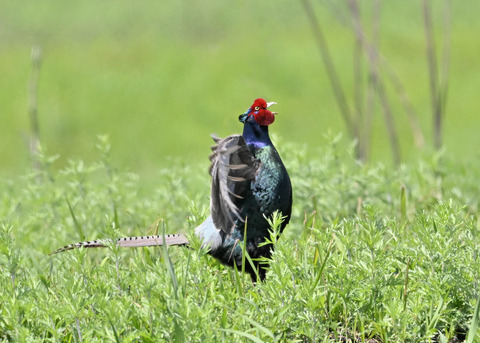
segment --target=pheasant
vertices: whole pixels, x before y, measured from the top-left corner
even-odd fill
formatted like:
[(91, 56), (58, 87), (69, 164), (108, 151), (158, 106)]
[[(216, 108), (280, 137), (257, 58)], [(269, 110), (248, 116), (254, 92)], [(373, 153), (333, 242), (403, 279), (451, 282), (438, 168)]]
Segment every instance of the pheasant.
[[(264, 281), (266, 272), (266, 265), (260, 265), (257, 259), (261, 257), (270, 257), (274, 246), (265, 243), (270, 227), (267, 219), (276, 211), (280, 211), (284, 219), (280, 228), (280, 234), (290, 220), (292, 203), (292, 188), (288, 173), (269, 136), (268, 127), (274, 122), (276, 113), (267, 109), (276, 102), (267, 102), (263, 99), (256, 99), (248, 110), (239, 116), (239, 120), (244, 126), (242, 135), (232, 135), (222, 139), (212, 136), (215, 142), (212, 150), (210, 172), (212, 179), (210, 207), (211, 215), (195, 229), (195, 234), (202, 242), (202, 246), (208, 247), (209, 253), (226, 265), (242, 268), (242, 243), (246, 243), (246, 250), (253, 261), (255, 269), (247, 262), (244, 269), (251, 275), (253, 280), (259, 279)], [(115, 244), (124, 247), (137, 247), (163, 245), (189, 245), (188, 239), (182, 234), (165, 235), (165, 243), (162, 236), (151, 236), (119, 238)], [(52, 252), (52, 254), (81, 247), (90, 248), (107, 246), (105, 239), (71, 244)], [(247, 236), (245, 238), (245, 224)]]

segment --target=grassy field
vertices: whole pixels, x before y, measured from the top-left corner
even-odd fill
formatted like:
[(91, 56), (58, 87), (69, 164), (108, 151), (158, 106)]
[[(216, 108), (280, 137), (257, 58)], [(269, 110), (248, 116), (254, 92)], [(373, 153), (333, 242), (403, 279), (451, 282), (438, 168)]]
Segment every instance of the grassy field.
[[(354, 155), (354, 145), (346, 132), (303, 7), (286, 1), (181, 3), (177, 2), (67, 3), (59, 0), (18, 3), (0, 0), (0, 109), (1, 113), (0, 140), (0, 339), (8, 341), (192, 341), (317, 342), (340, 341), (387, 342), (480, 342), (479, 247), (478, 201), (480, 172), (476, 147), (480, 142), (475, 90), (479, 88), (478, 1), (452, 2), (451, 56), (444, 133), (445, 148), (439, 153), (432, 148), (431, 111), (421, 3), (415, 0), (382, 3), (380, 50), (402, 82), (415, 109), (427, 144), (422, 149), (415, 147), (405, 114), (392, 89), (388, 88), (404, 163), (393, 167), (384, 120), (378, 108), (374, 111), (371, 162), (359, 163)], [(237, 117), (258, 96), (277, 102), (278, 116), (270, 131), (292, 179), (294, 199), (292, 220), (277, 245), (266, 282), (253, 286), (248, 277), (220, 265), (199, 248), (129, 249), (77, 250), (49, 257), (48, 253), (68, 243), (89, 239), (181, 231), (189, 234), (208, 214), (209, 181), (207, 169), (211, 132), (223, 136), (242, 131)], [(354, 107), (353, 33), (335, 2), (323, 1), (314, 4), (350, 107)], [(42, 151), (38, 156), (38, 168), (32, 168), (29, 147), (28, 84), (32, 67), (30, 57), (32, 46), (41, 47), (42, 57), (38, 87), (38, 112)], [(437, 43), (441, 43), (441, 2), (433, 6)], [(371, 9), (364, 3), (365, 27), (371, 28)]]
[(57, 172), (43, 171), (24, 176), (22, 183), (1, 183), (0, 278), (0, 338), (10, 341), (192, 341), (318, 342), (354, 340), (364, 342), (439, 342), (478, 341), (479, 272), (478, 170), (437, 155), (400, 169), (359, 165), (352, 157), (352, 151), (342, 150), (333, 139), (326, 147), (309, 154), (297, 144), (278, 144), (290, 173), (294, 190), (294, 208), (291, 222), (277, 244), (265, 282), (254, 286), (249, 278), (217, 263), (195, 244), (193, 249), (170, 247), (167, 254), (161, 248), (77, 250), (48, 257), (52, 250), (74, 241), (110, 237), (183, 231), (190, 235), (208, 212), (208, 179), (199, 164), (186, 167), (176, 164), (162, 171), (162, 182), (148, 192), (138, 192), (138, 179), (135, 175), (114, 172), (109, 160), (107, 141), (99, 142), (98, 160), (93, 165), (77, 161)]
[[(41, 142), (51, 154), (61, 155), (53, 167), (62, 168), (71, 157), (90, 161), (97, 135), (108, 134), (113, 146), (112, 157), (119, 167), (130, 169), (152, 182), (158, 176), (157, 171), (172, 157), (194, 162), (202, 161), (209, 152), (210, 134), (226, 135), (241, 130), (234, 117), (244, 111), (255, 98), (262, 97), (278, 102), (276, 132), (294, 142), (316, 146), (325, 144), (324, 133), (345, 131), (322, 61), (301, 3), (295, 4), (286, 1), (242, 2), (231, 4), (209, 1), (198, 5), (167, 2), (144, 1), (141, 5), (129, 2), (115, 4), (86, 2), (67, 4), (59, 0), (52, 0), (47, 3), (2, 1), (0, 16), (0, 101), (3, 123), (0, 127), (2, 142), (0, 146), (1, 173), (8, 176), (22, 173), (29, 165), (28, 140), (30, 130), (27, 86), (31, 70), (30, 56), (33, 45), (42, 48), (42, 62), (38, 85), (38, 106)], [(424, 149), (416, 149), (398, 98), (392, 96), (392, 110), (398, 130), (404, 161), (413, 161), (424, 151), (431, 151), (432, 139), (428, 70), (425, 54), (425, 41), (421, 4), (415, 0), (383, 4), (382, 10), (379, 48), (401, 80), (415, 109), (427, 143)], [(480, 47), (476, 43), (478, 1), (452, 2), (451, 50), (447, 110), (444, 134), (447, 151), (465, 159), (479, 157), (470, 147), (479, 145), (476, 91), (480, 86), (476, 58), (480, 53)], [(325, 0), (314, 5), (349, 103), (353, 107), (353, 31), (344, 19), (348, 12), (344, 6), (335, 6)], [(384, 119), (376, 108), (371, 152), (373, 161), (391, 162)], [(441, 50), (442, 7), (440, 2), (434, 6), (434, 21), (437, 34), (437, 49)], [(371, 25), (371, 7), (363, 8), (367, 33)]]

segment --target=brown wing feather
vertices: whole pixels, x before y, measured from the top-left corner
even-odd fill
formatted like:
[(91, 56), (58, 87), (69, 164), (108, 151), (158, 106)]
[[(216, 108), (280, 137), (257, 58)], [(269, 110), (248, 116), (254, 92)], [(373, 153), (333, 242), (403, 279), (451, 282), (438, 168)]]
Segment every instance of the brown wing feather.
[(260, 163), (252, 154), (241, 135), (233, 135), (222, 139), (212, 136), (217, 145), (212, 147), (213, 154), (209, 157), (212, 163), (210, 167), (210, 174), (212, 177), (211, 202), (211, 213), (213, 222), (216, 228), (220, 229), (226, 233), (230, 233), (236, 219), (245, 220), (241, 216), (239, 207), (244, 196), (260, 165)]

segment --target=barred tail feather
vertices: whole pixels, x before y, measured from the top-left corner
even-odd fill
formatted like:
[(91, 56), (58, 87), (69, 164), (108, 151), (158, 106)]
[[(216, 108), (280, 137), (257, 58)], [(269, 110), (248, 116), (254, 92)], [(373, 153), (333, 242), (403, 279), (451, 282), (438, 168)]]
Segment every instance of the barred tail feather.
[[(163, 235), (155, 235), (153, 236), (131, 237), (125, 238), (121, 238), (117, 240), (117, 245), (123, 247), (139, 247), (154, 246), (163, 245)], [(167, 246), (174, 245), (185, 245), (190, 244), (184, 234), (171, 234), (169, 235), (165, 235), (165, 242)]]
[[(155, 235), (151, 236), (143, 236), (131, 237), (119, 238), (117, 241), (117, 246), (124, 247), (139, 247), (156, 246), (160, 246), (164, 244), (162, 235)], [(49, 254), (51, 255), (56, 254), (64, 251), (71, 250), (77, 248), (93, 248), (106, 247), (109, 241), (107, 238), (102, 240), (87, 241), (71, 244), (54, 251)], [(188, 240), (184, 234), (171, 234), (169, 235), (165, 235), (165, 245), (187, 245), (189, 244)]]

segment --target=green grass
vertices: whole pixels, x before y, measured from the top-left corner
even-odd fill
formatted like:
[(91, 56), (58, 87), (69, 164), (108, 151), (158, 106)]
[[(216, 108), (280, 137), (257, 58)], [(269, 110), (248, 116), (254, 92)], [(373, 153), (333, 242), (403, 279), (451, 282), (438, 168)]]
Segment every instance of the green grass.
[(65, 244), (81, 240), (83, 234), (89, 239), (158, 233), (183, 231), (189, 234), (207, 215), (209, 179), (204, 165), (183, 166), (179, 161), (164, 170), (155, 187), (147, 191), (138, 191), (139, 176), (117, 170), (110, 160), (110, 146), (106, 138), (100, 138), (95, 162), (72, 161), (58, 172), (47, 168), (53, 158), (42, 156), (43, 169), (13, 180), (1, 180), (0, 233), (0, 338), (11, 341), (222, 341), (280, 342), (285, 341), (339, 341), (345, 338), (368, 342), (445, 342), (468, 335), (474, 342), (478, 323), (472, 316), (478, 312), (479, 239), (478, 216), (478, 170), (456, 162), (447, 155), (426, 156), (417, 163), (395, 169), (381, 165), (360, 165), (352, 157), (352, 150), (339, 147), (339, 138), (325, 138), (331, 143), (320, 149), (311, 149), (288, 143), (277, 144), (291, 176), (294, 189), (293, 219), (277, 244), (265, 282), (254, 286), (247, 276), (219, 264), (194, 242), (193, 249), (179, 247), (163, 248), (75, 250), (52, 256), (47, 253)]
[[(422, 151), (416, 150), (398, 99), (391, 101), (405, 164), (393, 169), (383, 119), (376, 111), (372, 139), (372, 163), (363, 165), (354, 160), (350, 139), (330, 135), (345, 130), (301, 3), (276, 0), (231, 2), (205, 1), (199, 4), (157, 1), (104, 3), (87, 2), (69, 3), (60, 0), (12, 2), (0, 0), (0, 108), (2, 115), (0, 155), (0, 337), (1, 341), (204, 341), (301, 341), (429, 342), (480, 341), (479, 250), (478, 198), (480, 173), (475, 148), (479, 143), (476, 92), (479, 87), (478, 62), (479, 1), (452, 2), (452, 43), (444, 151), (431, 154), (431, 119), (421, 2), (414, 0), (383, 3), (380, 49), (401, 79), (415, 108), (428, 143)], [(211, 132), (223, 136), (242, 130), (235, 117), (259, 96), (279, 103), (274, 139), (293, 180), (294, 198), (293, 219), (276, 245), (266, 282), (253, 286), (248, 276), (219, 264), (202, 250), (191, 232), (208, 214), (209, 195), (208, 160)], [(352, 32), (328, 1), (314, 3), (349, 103), (353, 107)], [(78, 240), (161, 233), (187, 232), (194, 248), (162, 248), (76, 250), (49, 257), (51, 251)], [(37, 45), (43, 49), (38, 91), (38, 106), (42, 149), (39, 154), (40, 169), (32, 169), (28, 148), (29, 130), (27, 85), (31, 69), (30, 52)], [(441, 32), (441, 3), (432, 1), (437, 39)], [(368, 4), (363, 3), (364, 14), (369, 18)]]
[[(50, 153), (61, 155), (52, 167), (62, 170), (72, 157), (93, 163), (95, 136), (107, 133), (116, 148), (112, 157), (116, 164), (142, 175), (142, 181), (155, 182), (159, 166), (166, 164), (171, 156), (198, 164), (209, 152), (210, 134), (227, 135), (240, 130), (240, 124), (234, 119), (258, 96), (279, 103), (275, 131), (295, 141), (315, 146), (325, 144), (322, 133), (342, 131), (344, 127), (323, 65), (301, 3), (273, 0), (226, 3), (208, 1), (197, 4), (148, 0), (139, 4), (127, 1), (115, 4), (88, 2), (68, 4), (60, 0), (44, 2), (23, 1), (20, 7), (15, 1), (1, 1), (0, 16), (0, 105), (3, 120), (0, 126), (0, 146), (1, 174), (8, 176), (22, 174), (29, 165), (28, 142), (29, 133), (27, 87), (31, 67), (30, 56), (32, 46), (41, 46), (43, 53), (38, 89), (38, 104), (41, 138)], [(452, 2), (452, 50), (445, 132), (445, 143), (448, 151), (464, 159), (477, 158), (468, 147), (479, 145), (476, 91), (480, 86), (475, 66), (480, 50), (475, 42), (480, 28), (476, 15), (480, 10), (478, 1)], [(431, 146), (431, 119), (421, 2), (414, 0), (386, 3), (382, 8), (382, 20), (380, 49), (400, 77), (416, 110), (427, 141), (426, 152)], [(333, 59), (351, 107), (353, 103), (352, 31), (326, 1), (313, 3), (329, 44)], [(399, 102), (392, 99), (393, 114), (399, 129), (403, 159), (414, 162), (419, 153), (415, 147)], [(390, 163), (391, 159), (382, 115), (377, 111), (374, 124), (372, 158)], [(433, 3), (437, 37), (440, 38), (441, 3)], [(371, 12), (366, 4), (364, 9), (366, 30), (369, 26)]]

